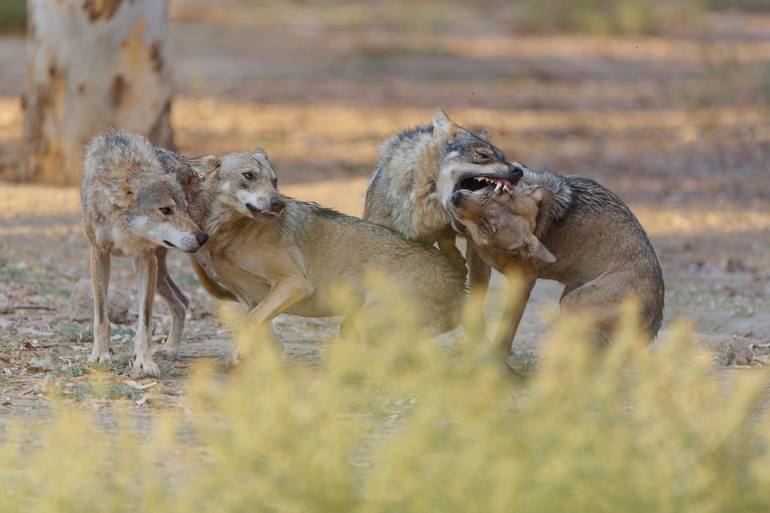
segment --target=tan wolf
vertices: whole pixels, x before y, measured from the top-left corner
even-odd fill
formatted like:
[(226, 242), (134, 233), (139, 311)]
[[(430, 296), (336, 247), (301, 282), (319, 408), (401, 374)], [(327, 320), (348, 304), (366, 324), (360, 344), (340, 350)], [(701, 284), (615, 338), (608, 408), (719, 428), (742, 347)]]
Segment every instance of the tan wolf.
[[(265, 152), (259, 149), (252, 153), (235, 153), (191, 159), (190, 164), (204, 176), (201, 188), (202, 203), (207, 209), (204, 227), (211, 238), (204, 251), (195, 256), (197, 270), (205, 286), (216, 296), (230, 298), (234, 296), (250, 308), (249, 317), (254, 324), (265, 323), (281, 312), (309, 317), (341, 315), (328, 300), (335, 287), (344, 283), (356, 293), (361, 305), (369, 304), (372, 298), (364, 276), (371, 271), (384, 275), (413, 301), (426, 328), (437, 334), (457, 327), (465, 294), (464, 275), (439, 251), (431, 247), (406, 240), (392, 230), (309, 203), (282, 196), (278, 191), (275, 172)], [(236, 361), (239, 353), (234, 349), (231, 360)]]
[(182, 332), (188, 301), (168, 274), (165, 259), (167, 248), (176, 248), (189, 253), (196, 252), (209, 238), (189, 216), (187, 195), (177, 176), (164, 168), (159, 157), (159, 151), (144, 137), (133, 132), (108, 131), (94, 137), (87, 145), (81, 187), (82, 216), (86, 234), (91, 243), (90, 262), (94, 301), (94, 344), (88, 363), (109, 363), (111, 359), (111, 333), (106, 304), (110, 272), (110, 255), (130, 257), (133, 261), (138, 281), (138, 316), (131, 376), (159, 376), (159, 367), (153, 362), (150, 344), (153, 303), (156, 290), (168, 303), (174, 319), (167, 343), (176, 345)]
[[(471, 190), (480, 189), (492, 183), (501, 188), (511, 190), (522, 176), (522, 165), (507, 162), (504, 153), (490, 142), (488, 132), (474, 133), (454, 123), (443, 110), (437, 108), (431, 124), (403, 131), (390, 138), (382, 145), (380, 157), (367, 189), (363, 218), (368, 221), (394, 229), (408, 239), (430, 244), (436, 243), (458, 265), (464, 267), (465, 262), (455, 246), (455, 234), (450, 225), (450, 216), (444, 204), (454, 191), (461, 188)], [(489, 268), (474, 258), (471, 243), (467, 252), (471, 283), (488, 279)]]
[(457, 229), (473, 240), (479, 254), (488, 264), (501, 272), (515, 271), (525, 278), (525, 290), (511, 321), (499, 338), (508, 351), (532, 289), (538, 278), (556, 280), (565, 286), (560, 302), (563, 310), (588, 312), (595, 318), (601, 338), (605, 339), (617, 320), (619, 306), (626, 297), (634, 296), (640, 302), (642, 327), (652, 339), (657, 333), (662, 323), (664, 302), (664, 283), (658, 259), (646, 233), (635, 216), (617, 196), (591, 179), (577, 176), (559, 176), (546, 171), (536, 173), (526, 169), (523, 180), (511, 194), (495, 191), (490, 187), (480, 191), (458, 190), (446, 202)]

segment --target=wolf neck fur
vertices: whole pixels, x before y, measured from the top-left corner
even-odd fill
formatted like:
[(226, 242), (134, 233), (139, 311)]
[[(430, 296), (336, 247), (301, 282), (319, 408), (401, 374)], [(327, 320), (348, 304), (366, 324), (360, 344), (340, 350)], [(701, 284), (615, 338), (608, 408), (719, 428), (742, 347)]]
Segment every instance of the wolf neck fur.
[(217, 196), (217, 192), (210, 182), (206, 180), (203, 184), (200, 191), (202, 212), (203, 218), (202, 223), (204, 229), (212, 239), (217, 235), (228, 230), (244, 218), (243, 215), (224, 205), (219, 202)]
[(553, 199), (539, 209), (538, 215), (536, 221), (535, 235), (539, 238), (545, 236), (552, 226), (565, 216), (573, 204), (573, 191), (567, 178), (553, 173), (547, 170), (535, 171), (525, 168), (522, 181), (529, 185), (538, 185), (550, 190), (555, 194)]

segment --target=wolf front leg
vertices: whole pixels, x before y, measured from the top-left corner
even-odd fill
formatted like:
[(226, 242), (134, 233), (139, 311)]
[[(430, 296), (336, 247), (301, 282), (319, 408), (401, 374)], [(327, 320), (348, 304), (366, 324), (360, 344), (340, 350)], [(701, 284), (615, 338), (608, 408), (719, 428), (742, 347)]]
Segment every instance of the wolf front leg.
[[(262, 301), (247, 314), (249, 322), (256, 326), (261, 326), (289, 307), (313, 295), (316, 290), (310, 281), (303, 277), (287, 277), (279, 280), (273, 284), (269, 293)], [(240, 357), (240, 351), (236, 342), (233, 347), (227, 363), (237, 364)]]
[(138, 316), (131, 376), (136, 378), (144, 375), (158, 377), (160, 373), (159, 369), (152, 359), (151, 342), (151, 327), (154, 297), (156, 290), (158, 271), (157, 259), (155, 253), (145, 253), (133, 259), (137, 275), (138, 309)]
[(90, 266), (94, 307), (93, 324), (94, 338), (92, 351), (88, 359), (88, 363), (109, 364), (111, 360), (111, 329), (108, 316), (108, 290), (110, 275), (110, 252), (103, 250), (92, 244), (90, 252)]
[(537, 280), (537, 273), (525, 266), (506, 271), (506, 275), (509, 281), (518, 279), (520, 283), (519, 287), (512, 283), (515, 292), (510, 299), (511, 302), (505, 310), (504, 315), (500, 322), (498, 327), (497, 338), (502, 347), (501, 348), (506, 356), (512, 352), (512, 344), (516, 333), (532, 291)]
[(468, 238), (467, 242), (466, 257), (469, 273), (469, 282), (472, 291), (485, 295), (487, 291), (491, 275), (491, 267), (481, 258), (472, 241)]
[(455, 233), (451, 229), (448, 231), (443, 233), (437, 237), (436, 241), (440, 250), (445, 253), (452, 263), (465, 273), (466, 271), (466, 262), (461, 253), (455, 244)]
[(189, 300), (173, 281), (168, 271), (166, 263), (166, 258), (167, 250), (163, 248), (156, 249), (157, 267), (157, 292), (166, 302), (172, 315), (172, 326), (165, 342), (161, 345), (154, 349), (153, 353), (160, 353), (164, 354), (174, 360), (178, 355), (179, 349), (179, 345), (184, 327), (186, 316), (189, 306)]

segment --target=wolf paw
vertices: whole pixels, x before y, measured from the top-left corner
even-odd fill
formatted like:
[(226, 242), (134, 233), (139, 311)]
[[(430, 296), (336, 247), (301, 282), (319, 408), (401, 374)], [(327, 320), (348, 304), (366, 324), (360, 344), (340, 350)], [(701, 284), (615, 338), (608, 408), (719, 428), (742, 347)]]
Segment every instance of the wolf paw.
[(144, 355), (137, 355), (134, 356), (130, 377), (137, 378), (145, 376), (154, 377), (160, 377), (160, 368), (154, 363), (150, 354)]
[(171, 345), (167, 342), (157, 346), (153, 350), (153, 355), (159, 355), (166, 358), (170, 360), (176, 360), (179, 356), (180, 348), (176, 345)]
[(108, 366), (112, 364), (112, 358), (111, 351), (109, 350), (100, 351), (95, 348), (90, 355), (87, 360), (87, 364), (95, 364), (99, 365)]
[(240, 364), (241, 360), (240, 351), (234, 350), (221, 358), (221, 363), (228, 367), (234, 367)]

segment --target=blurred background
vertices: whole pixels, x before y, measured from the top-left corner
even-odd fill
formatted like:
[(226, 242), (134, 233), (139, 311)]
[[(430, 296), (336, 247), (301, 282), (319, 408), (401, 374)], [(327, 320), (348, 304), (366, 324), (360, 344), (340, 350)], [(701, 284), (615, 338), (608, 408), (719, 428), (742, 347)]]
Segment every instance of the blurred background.
[[(598, 180), (627, 201), (650, 234), (662, 263), (667, 285), (667, 322), (684, 314), (695, 319), (701, 343), (717, 349), (725, 365), (752, 363), (744, 351), (770, 342), (770, 0), (619, 0), (423, 1), (389, 0), (365, 2), (325, 1), (170, 0), (162, 58), (171, 82), (170, 124), (175, 146), (185, 154), (205, 154), (265, 147), (275, 166), (285, 193), (359, 216), (366, 183), (375, 163), (380, 141), (401, 129), (429, 122), (433, 109), (440, 104), (460, 125), (491, 130), (493, 140), (510, 159), (565, 174), (581, 174)], [(31, 304), (63, 311), (78, 280), (87, 276), (86, 243), (79, 226), (77, 189), (23, 182), (25, 116), (21, 101), (30, 68), (25, 50), (25, 2), (0, 0), (0, 180), (0, 264), (0, 293), (8, 305)], [(42, 332), (63, 340), (50, 326), (56, 312), (8, 309), (0, 333), (13, 373), (24, 341)], [(537, 315), (542, 305), (556, 305), (560, 288), (546, 284), (539, 286), (518, 341), (535, 351), (543, 326)], [(212, 318), (201, 314), (191, 333), (191, 351), (206, 341), (194, 331), (211, 333)], [(183, 260), (177, 258), (173, 266), (188, 290), (198, 287)], [(84, 5), (96, 10), (120, 6), (120, 2), (88, 0)], [(61, 350), (76, 359), (86, 350), (75, 344)], [(35, 182), (57, 182), (55, 174), (26, 177)], [(202, 292), (194, 299), (207, 305)]]

